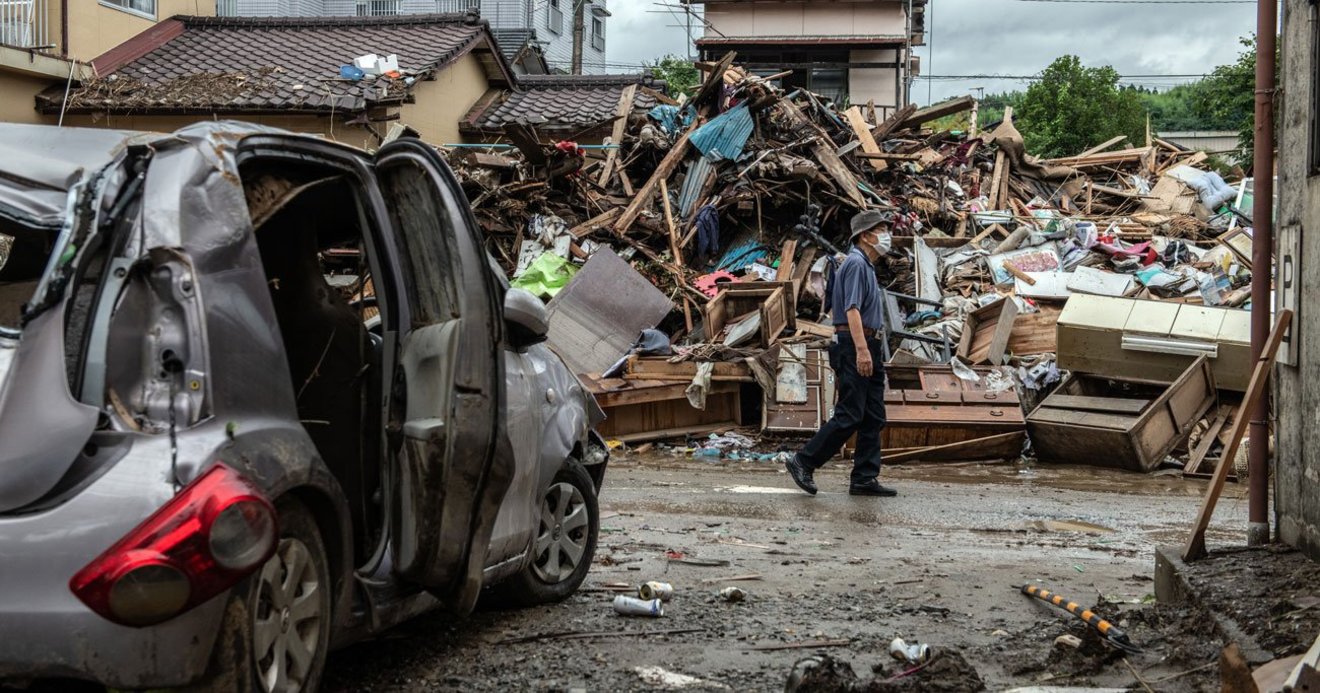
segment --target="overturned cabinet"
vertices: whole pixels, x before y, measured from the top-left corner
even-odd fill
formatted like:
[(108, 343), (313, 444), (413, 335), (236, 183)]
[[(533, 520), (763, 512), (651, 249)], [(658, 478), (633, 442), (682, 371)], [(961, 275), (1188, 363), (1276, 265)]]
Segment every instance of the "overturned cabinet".
[(1073, 373), (1027, 417), (1027, 428), (1039, 460), (1045, 462), (1115, 467), (1135, 471), (1150, 471), (1156, 468), (1176, 446), (1187, 438), (1196, 422), (1214, 406), (1217, 400), (1215, 377), (1208, 359), (1200, 355), (1173, 383), (1148, 381)]

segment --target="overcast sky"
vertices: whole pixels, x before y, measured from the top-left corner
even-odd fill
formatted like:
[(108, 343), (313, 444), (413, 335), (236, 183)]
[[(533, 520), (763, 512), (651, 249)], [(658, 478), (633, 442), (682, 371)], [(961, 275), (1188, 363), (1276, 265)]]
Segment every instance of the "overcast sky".
[[(1207, 73), (1216, 65), (1233, 61), (1241, 48), (1237, 39), (1255, 32), (1255, 4), (1161, 4), (1046, 2), (1015, 0), (931, 0), (928, 10), (928, 45), (915, 50), (922, 58), (924, 75), (1030, 75), (1040, 71), (1061, 54), (1074, 53), (1088, 66), (1111, 65), (1123, 75), (1174, 75)], [(675, 0), (612, 0), (607, 59), (616, 72), (670, 53), (686, 55), (689, 48), (685, 29), (679, 25), (683, 15)], [(982, 86), (987, 93), (1024, 88), (1028, 82), (997, 79), (917, 80), (913, 88), (913, 101), (926, 105), (928, 90), (935, 102)], [(1140, 78), (1132, 80), (1151, 87), (1167, 87), (1187, 79)]]

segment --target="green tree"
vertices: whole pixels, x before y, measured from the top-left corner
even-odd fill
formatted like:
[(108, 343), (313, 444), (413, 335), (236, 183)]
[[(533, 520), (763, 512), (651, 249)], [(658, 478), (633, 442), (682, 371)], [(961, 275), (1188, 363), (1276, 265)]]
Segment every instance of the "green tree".
[(681, 93), (691, 93), (701, 81), (701, 75), (690, 60), (673, 54), (669, 54), (657, 60), (648, 67), (656, 77), (666, 81), (669, 92), (676, 96)]
[(1237, 130), (1239, 134), (1239, 148), (1246, 160), (1250, 160), (1254, 141), (1254, 102), (1256, 55), (1256, 40), (1254, 35), (1238, 39), (1245, 49), (1234, 63), (1219, 66), (1207, 77), (1200, 82), (1193, 107), (1197, 115), (1218, 128)]
[(1065, 55), (1055, 60), (1028, 89), (1022, 99), (1020, 108), (1015, 108), (1015, 120), (1024, 137), (1028, 151), (1041, 157), (1054, 157), (1075, 154), (1119, 135), (1126, 135), (1133, 141), (1144, 141), (1146, 115), (1137, 92), (1118, 88), (1119, 74), (1111, 67), (1085, 68), (1077, 56)]

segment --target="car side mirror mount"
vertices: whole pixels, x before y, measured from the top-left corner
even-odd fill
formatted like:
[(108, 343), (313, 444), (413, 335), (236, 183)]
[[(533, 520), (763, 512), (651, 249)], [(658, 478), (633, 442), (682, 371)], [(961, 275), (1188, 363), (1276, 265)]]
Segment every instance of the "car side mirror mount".
[(509, 343), (517, 349), (522, 349), (546, 340), (548, 332), (548, 314), (545, 306), (537, 296), (523, 289), (511, 287), (506, 293), (504, 301), (504, 318), (509, 335)]

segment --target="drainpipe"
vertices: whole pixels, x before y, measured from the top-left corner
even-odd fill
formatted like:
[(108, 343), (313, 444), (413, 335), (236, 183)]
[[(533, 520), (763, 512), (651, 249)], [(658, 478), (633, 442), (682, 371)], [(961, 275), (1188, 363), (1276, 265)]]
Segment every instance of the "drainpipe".
[(904, 51), (900, 62), (903, 82), (901, 103), (896, 104), (896, 111), (907, 105), (910, 101), (910, 89), (913, 79), (911, 73), (912, 29), (913, 0), (906, 0), (906, 24), (904, 40)]
[[(1273, 234), (1274, 142), (1274, 107), (1276, 59), (1277, 6), (1275, 0), (1258, 0), (1253, 174), (1254, 178), (1253, 209), (1253, 269), (1251, 289), (1251, 342), (1253, 362), (1259, 362), (1270, 327)], [(1269, 432), (1268, 421), (1268, 396), (1262, 396), (1249, 412), (1249, 512), (1248, 545), (1268, 544), (1270, 537), (1268, 518)]]
[(68, 41), (69, 30), (68, 13), (68, 0), (60, 0), (60, 29), (61, 33), (60, 44), (60, 50), (62, 55), (67, 58), (72, 58), (69, 50)]

